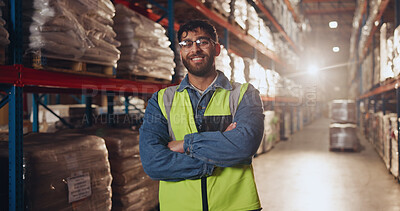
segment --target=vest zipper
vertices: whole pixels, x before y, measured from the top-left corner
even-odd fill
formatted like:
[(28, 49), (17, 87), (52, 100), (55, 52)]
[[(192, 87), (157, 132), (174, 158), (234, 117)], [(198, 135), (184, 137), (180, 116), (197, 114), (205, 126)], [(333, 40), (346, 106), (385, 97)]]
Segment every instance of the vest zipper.
[(203, 207), (202, 211), (209, 211), (208, 206), (207, 188), (207, 177), (203, 177), (202, 179), (201, 177), (201, 183), (202, 199), (202, 209)]

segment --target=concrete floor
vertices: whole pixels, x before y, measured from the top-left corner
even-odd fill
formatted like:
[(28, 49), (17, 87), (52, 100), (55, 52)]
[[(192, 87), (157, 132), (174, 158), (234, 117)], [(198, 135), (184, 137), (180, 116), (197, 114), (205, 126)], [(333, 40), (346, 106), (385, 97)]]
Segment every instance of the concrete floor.
[(370, 143), (361, 138), (361, 152), (329, 152), (329, 119), (317, 119), (302, 130), (293, 134), (290, 140), (280, 142), (270, 151), (255, 158), (253, 163), (257, 185), (263, 209), (270, 211), (331, 211), (400, 211), (400, 185), (388, 171), (383, 162)]

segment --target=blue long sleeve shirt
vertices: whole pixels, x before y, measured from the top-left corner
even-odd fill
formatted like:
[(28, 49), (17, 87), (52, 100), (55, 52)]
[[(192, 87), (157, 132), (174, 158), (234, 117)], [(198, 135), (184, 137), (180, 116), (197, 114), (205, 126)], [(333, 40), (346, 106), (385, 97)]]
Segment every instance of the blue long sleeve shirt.
[[(153, 180), (176, 181), (188, 179), (196, 179), (212, 174), (215, 166), (222, 167), (228, 167), (240, 164), (251, 164), (252, 158), (256, 152), (263, 136), (264, 126), (264, 118), (262, 104), (258, 91), (250, 84), (239, 105), (233, 121), (237, 123), (236, 129), (226, 132), (215, 131), (211, 132), (200, 132), (191, 134), (187, 134), (184, 138), (184, 145), (185, 153), (172, 152), (167, 145), (171, 140), (168, 131), (168, 123), (161, 111), (158, 102), (158, 92), (154, 93), (148, 103), (145, 114), (143, 124), (140, 129), (140, 150), (141, 160), (145, 171)], [(187, 89), (192, 104), (195, 121), (198, 131), (202, 131), (202, 118), (206, 108), (214, 92), (218, 88), (233, 90), (229, 80), (220, 71), (218, 77), (214, 84), (207, 88), (203, 95), (196, 91), (190, 84), (187, 75), (182, 82), (177, 91)]]

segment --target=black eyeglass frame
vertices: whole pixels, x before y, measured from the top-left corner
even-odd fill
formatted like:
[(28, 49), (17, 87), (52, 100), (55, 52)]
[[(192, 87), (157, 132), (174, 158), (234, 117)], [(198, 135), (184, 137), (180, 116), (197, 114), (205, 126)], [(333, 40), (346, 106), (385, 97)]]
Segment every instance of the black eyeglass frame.
[[(195, 42), (198, 47), (201, 47), (202, 39), (205, 40), (206, 40), (214, 44), (216, 44), (216, 42), (210, 38), (208, 37), (200, 37), (194, 41), (190, 40), (184, 40), (178, 43), (181, 47), (182, 48), (188, 48), (188, 49), (192, 47)], [(190, 43), (192, 44), (189, 44)]]

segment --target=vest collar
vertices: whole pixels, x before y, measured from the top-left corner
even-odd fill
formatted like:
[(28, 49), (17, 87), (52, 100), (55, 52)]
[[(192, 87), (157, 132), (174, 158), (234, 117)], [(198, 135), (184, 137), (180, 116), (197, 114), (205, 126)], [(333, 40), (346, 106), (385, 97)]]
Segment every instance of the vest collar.
[[(211, 89), (215, 90), (217, 88), (222, 88), (228, 90), (232, 90), (233, 88), (230, 82), (226, 76), (221, 71), (217, 70), (219, 74), (218, 75), (217, 79), (213, 85), (212, 85)], [(188, 75), (187, 73), (185, 77), (182, 81), (179, 86), (177, 90), (178, 92), (182, 92), (184, 89), (188, 88), (192, 89), (194, 88), (190, 85), (188, 77)], [(205, 91), (207, 91), (206, 89)]]

